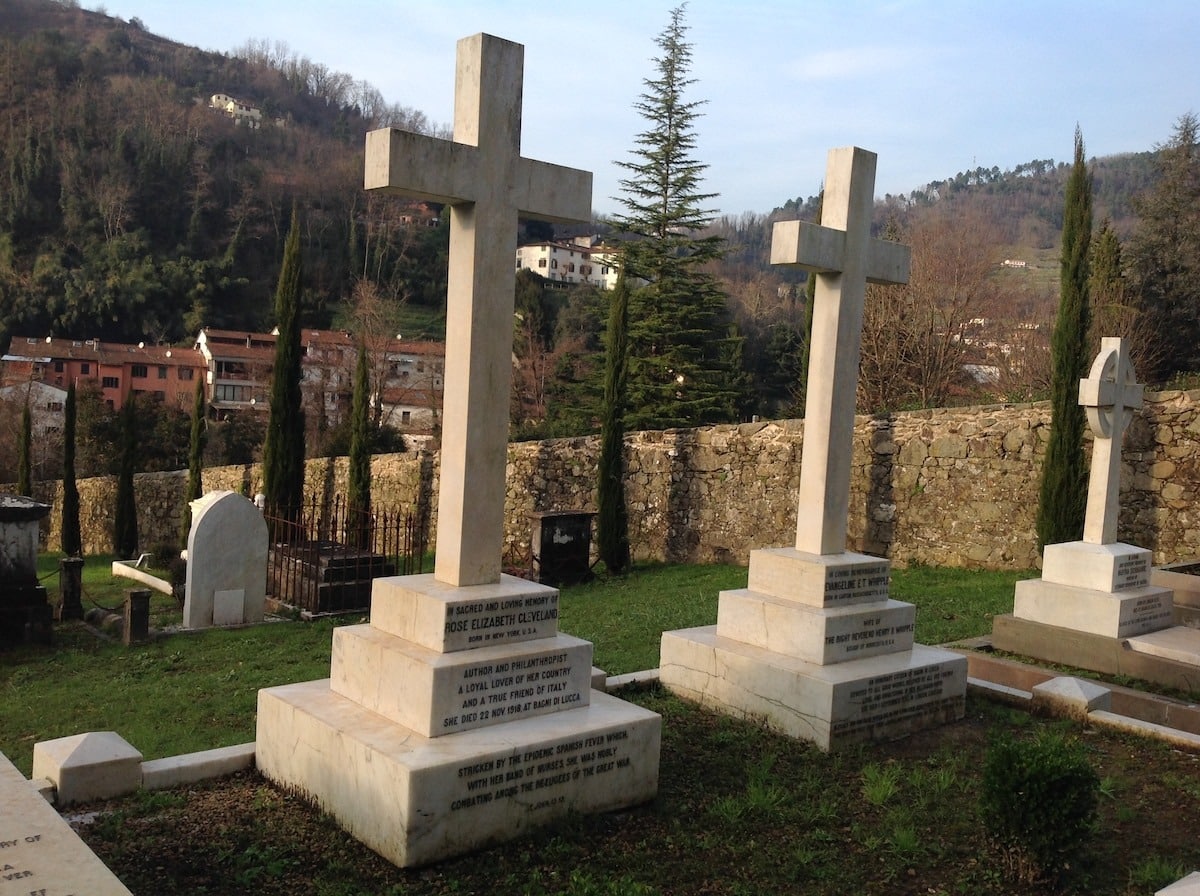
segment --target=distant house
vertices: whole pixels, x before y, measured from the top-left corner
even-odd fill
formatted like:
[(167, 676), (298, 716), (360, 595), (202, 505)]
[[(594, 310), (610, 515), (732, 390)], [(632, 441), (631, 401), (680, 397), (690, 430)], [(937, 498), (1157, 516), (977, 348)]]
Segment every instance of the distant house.
[(553, 283), (568, 284), (589, 284), (602, 289), (612, 289), (617, 280), (616, 252), (608, 247), (593, 245), (593, 238), (583, 237), (569, 242), (545, 241), (532, 243), (518, 247), (516, 251), (516, 270), (529, 269)]
[(99, 339), (81, 340), (13, 336), (8, 353), (1, 358), (0, 387), (25, 382), (38, 382), (64, 390), (72, 383), (95, 382), (107, 406), (119, 410), (128, 394), (146, 395), (183, 409), (190, 409), (193, 398), (195, 378), (205, 369), (203, 359), (190, 349), (103, 342)]
[(27, 402), (30, 408), (31, 431), (34, 438), (44, 438), (61, 432), (66, 391), (62, 388), (46, 384), (39, 381), (30, 381), (23, 383), (16, 383), (0, 387), (0, 404), (8, 404), (14, 407), (23, 407)]
[(209, 107), (222, 112), (238, 123), (254, 129), (261, 127), (262, 119), (262, 111), (243, 101), (222, 93), (211, 95)]
[[(372, 381), (377, 392), (371, 399), (381, 422), (406, 432), (431, 432), (441, 407), (445, 350), (443, 343), (409, 341), (388, 337), (369, 338), (368, 351)], [(268, 410), (271, 376), (278, 333), (252, 333), (204, 328), (197, 337), (196, 347), (208, 366), (210, 412), (220, 419), (236, 412)], [(343, 331), (305, 329), (300, 333), (303, 353), (301, 388), (306, 413), (332, 427), (340, 423), (349, 415), (353, 397), (353, 377), (357, 359), (358, 343), (352, 335)]]

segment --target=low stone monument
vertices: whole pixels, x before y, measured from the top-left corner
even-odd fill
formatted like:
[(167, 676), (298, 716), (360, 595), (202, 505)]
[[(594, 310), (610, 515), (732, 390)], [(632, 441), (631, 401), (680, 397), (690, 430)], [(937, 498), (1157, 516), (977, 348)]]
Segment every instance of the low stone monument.
[(952, 652), (913, 644), (914, 606), (889, 599), (889, 561), (846, 550), (856, 391), (866, 283), (906, 283), (910, 256), (907, 247), (870, 238), (876, 156), (857, 147), (830, 151), (821, 226), (782, 221), (774, 226), (771, 263), (793, 265), (818, 273), (815, 301), (795, 547), (751, 551), (747, 588), (720, 593), (717, 625), (662, 634), (660, 680), (672, 691), (714, 709), (766, 721), (769, 726), (828, 750), (860, 741), (891, 737), (962, 717), (965, 710), (966, 659)]
[(20, 495), (0, 495), (0, 644), (30, 642), (48, 643), (51, 639), (53, 610), (48, 601), (46, 589), (38, 583), (37, 560), (39, 540), (39, 521), (50, 513), (50, 506)]
[(234, 491), (215, 491), (192, 502), (192, 525), (189, 533), (183, 623), (186, 628), (201, 628), (259, 622), (264, 619), (268, 544), (268, 531), (262, 512), (250, 501)]
[(524, 159), (519, 156), (523, 47), (482, 33), (458, 42), (454, 143), (390, 129), (367, 136), (366, 186), (449, 204), (451, 233), (442, 455), (435, 573), (377, 579), (372, 596), (371, 624), (336, 629), (330, 679), (260, 691), (256, 764), (267, 778), (308, 797), (371, 848), (402, 867), (423, 864), (506, 840), (570, 813), (591, 813), (642, 803), (657, 792), (661, 721), (656, 714), (590, 689), (592, 646), (557, 630), (558, 591), (501, 573), (511, 342), (515, 273), (512, 263), (518, 215), (555, 220), (587, 220), (590, 216), (591, 174)]
[[(1132, 419), (1133, 410), (1142, 405), (1142, 386), (1137, 383), (1124, 340), (1105, 337), (1087, 378), (1079, 382), (1079, 401), (1086, 409), (1093, 442), (1083, 540), (1044, 546), (1042, 578), (1017, 582), (1013, 614), (994, 620), (993, 646), (1035, 658), (1106, 672), (1125, 671), (1158, 680), (1158, 675), (1120, 666), (1120, 655), (1129, 651), (1166, 656), (1185, 662), (1200, 662), (1200, 632), (1173, 627), (1173, 596), (1172, 589), (1151, 584), (1152, 551), (1117, 541), (1122, 437)], [(1167, 646), (1187, 643), (1182, 652)]]

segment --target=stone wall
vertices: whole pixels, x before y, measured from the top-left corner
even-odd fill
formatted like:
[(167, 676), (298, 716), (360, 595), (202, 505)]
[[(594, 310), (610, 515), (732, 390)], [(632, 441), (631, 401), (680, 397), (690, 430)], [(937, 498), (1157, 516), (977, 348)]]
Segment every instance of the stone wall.
[[(1023, 570), (1039, 564), (1034, 528), (1040, 468), (1050, 421), (1047, 403), (909, 412), (857, 419), (849, 531), (852, 548), (889, 556), (898, 563)], [(793, 544), (803, 421), (782, 421), (630, 434), (627, 439), (627, 492), (633, 553), (637, 559), (682, 562), (746, 561), (751, 548)], [(1200, 527), (1195, 500), (1200, 483), (1200, 391), (1149, 393), (1125, 441), (1120, 539), (1152, 549), (1158, 564), (1200, 556)], [(505, 547), (506, 562), (518, 568), (528, 565), (532, 511), (594, 510), (597, 437), (513, 444), (508, 453)], [(407, 507), (437, 491), (437, 453), (424, 450), (374, 458), (372, 494), (376, 506)], [(145, 550), (177, 539), (186, 473), (141, 474), (136, 481), (141, 543)], [(96, 479), (79, 482), (85, 550), (108, 552), (115, 480)], [(345, 492), (346, 459), (309, 461), (307, 494), (328, 497)], [(254, 494), (262, 482), (258, 466), (205, 469), (204, 490), (227, 489)], [(46, 543), (57, 546), (59, 485), (46, 483), (38, 498), (56, 503)], [(436, 525), (436, 501), (432, 501), (432, 525)]]

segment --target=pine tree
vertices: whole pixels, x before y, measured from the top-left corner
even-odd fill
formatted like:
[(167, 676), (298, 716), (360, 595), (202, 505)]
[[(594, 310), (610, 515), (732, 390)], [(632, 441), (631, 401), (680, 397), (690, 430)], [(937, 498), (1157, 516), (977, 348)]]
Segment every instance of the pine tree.
[(368, 356), (365, 342), (360, 340), (356, 365), (350, 426), (347, 520), (348, 539), (355, 548), (369, 549), (371, 538), (369, 519), (371, 511), (371, 467), (370, 388)]
[(30, 404), (27, 399), (22, 412), (18, 451), (18, 476), (17, 491), (20, 496), (32, 497), (32, 420)]
[(82, 556), (82, 546), (80, 516), (80, 501), (76, 478), (76, 449), (77, 403), (75, 383), (68, 385), (64, 406), (63, 445), (63, 498), (61, 512), (61, 533), (60, 544), (63, 554), (68, 557)]
[(630, 565), (630, 548), (628, 536), (628, 514), (625, 501), (623, 452), (624, 448), (624, 424), (626, 396), (627, 330), (629, 295), (628, 278), (621, 272), (610, 298), (610, 313), (606, 337), (606, 361), (597, 494), (597, 550), (609, 573), (622, 574)]
[(134, 476), (136, 465), (137, 437), (137, 404), (135, 396), (131, 391), (120, 411), (119, 448), (119, 465), (114, 517), (113, 550), (118, 558), (126, 559), (135, 557), (138, 549), (138, 534), (137, 511), (134, 486)]
[(638, 429), (691, 425), (735, 420), (747, 386), (741, 370), (734, 367), (740, 338), (732, 329), (725, 293), (703, 266), (722, 255), (722, 239), (699, 235), (714, 213), (702, 205), (716, 195), (701, 192), (701, 177), (707, 166), (694, 159), (694, 127), (701, 102), (685, 100), (692, 45), (685, 41), (684, 6), (671, 11), (670, 22), (655, 41), (663, 54), (655, 60), (657, 76), (644, 80), (646, 90), (634, 105), (649, 127), (636, 137), (632, 160), (617, 163), (630, 174), (620, 181), (625, 212), (614, 217), (614, 225), (631, 236), (623, 258), (629, 282), (645, 281), (630, 294), (628, 337), (628, 423)]
[(1142, 373), (1147, 382), (1164, 382), (1175, 373), (1200, 371), (1200, 142), (1200, 119), (1189, 113), (1178, 119), (1172, 139), (1158, 150), (1155, 187), (1134, 203), (1140, 219), (1127, 250), (1132, 294), (1138, 298), (1154, 329), (1153, 343), (1159, 350), (1154, 368)]
[(1083, 138), (1077, 127), (1075, 135), (1075, 158), (1066, 188), (1062, 243), (1060, 304), (1051, 342), (1052, 354), (1052, 421), (1043, 467), (1036, 527), (1040, 546), (1080, 539), (1082, 535), (1086, 504), (1088, 476), (1083, 446), (1084, 412), (1078, 402), (1079, 380), (1087, 375), (1090, 324), (1089, 265), (1092, 222), (1092, 185), (1085, 158)]
[(300, 302), (302, 267), (298, 214), (294, 206), (275, 297), (275, 309), (278, 332), (271, 384), (269, 418), (263, 453), (264, 494), (275, 513), (286, 519), (297, 518), (302, 505), (304, 480), (304, 415), (301, 390), (301, 351)]
[(188, 478), (185, 496), (180, 536), (181, 546), (186, 549), (191, 527), (192, 517), (191, 503), (201, 497), (205, 425), (206, 421), (206, 406), (202, 379), (197, 378), (190, 424), (188, 459)]

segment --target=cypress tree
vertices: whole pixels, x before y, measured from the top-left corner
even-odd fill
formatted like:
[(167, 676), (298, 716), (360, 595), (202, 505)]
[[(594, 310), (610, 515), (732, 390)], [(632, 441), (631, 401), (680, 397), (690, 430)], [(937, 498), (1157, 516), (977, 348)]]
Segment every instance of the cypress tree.
[(61, 549), (66, 557), (82, 556), (82, 547), (80, 517), (80, 502), (76, 479), (76, 449), (77, 403), (75, 382), (68, 386), (64, 407), (63, 446), (63, 499), (61, 511)]
[(20, 496), (32, 497), (32, 421), (30, 404), (27, 398), (23, 408), (18, 449), (18, 476), (17, 491)]
[(630, 565), (630, 547), (628, 537), (628, 517), (625, 499), (623, 454), (628, 348), (627, 331), (629, 296), (628, 281), (622, 269), (610, 298), (610, 311), (606, 337), (605, 376), (597, 493), (597, 550), (608, 571), (615, 574), (623, 573)]
[(1051, 342), (1052, 358), (1052, 423), (1043, 465), (1037, 520), (1039, 546), (1076, 540), (1082, 536), (1086, 504), (1088, 475), (1083, 447), (1084, 413), (1078, 402), (1079, 380), (1087, 375), (1090, 319), (1090, 250), (1092, 219), (1092, 183), (1085, 161), (1083, 137), (1076, 128), (1074, 162), (1066, 188), (1060, 274), (1060, 303)]
[(303, 498), (304, 472), (304, 415), (301, 390), (301, 333), (299, 312), (302, 271), (298, 214), (294, 206), (275, 297), (275, 309), (278, 332), (271, 384), (269, 418), (263, 452), (264, 491), (269, 505), (283, 518), (292, 519), (298, 518)]
[(188, 477), (183, 510), (180, 537), (181, 547), (186, 550), (192, 519), (191, 502), (201, 497), (206, 406), (203, 387), (203, 379), (197, 378), (190, 424), (188, 459)]
[(137, 412), (135, 395), (130, 391), (120, 412), (119, 445), (119, 465), (114, 516), (113, 549), (118, 558), (126, 559), (135, 557), (138, 547), (138, 536), (137, 513), (134, 486), (134, 475), (136, 463), (137, 433)]
[(347, 514), (347, 528), (349, 539), (355, 548), (369, 549), (371, 537), (369, 521), (371, 509), (371, 452), (369, 364), (365, 341), (360, 341), (356, 365), (350, 426)]

